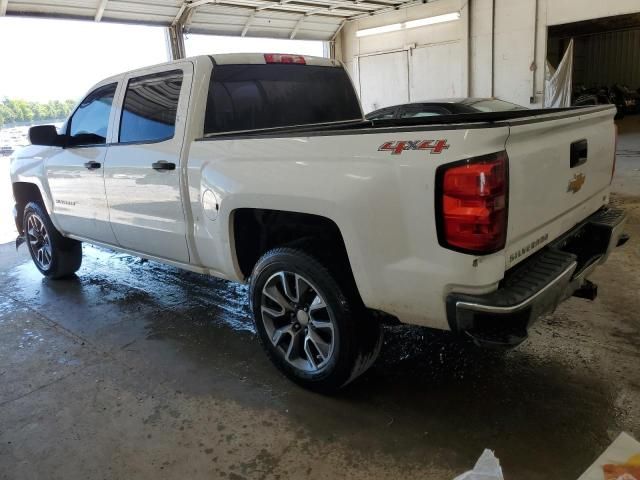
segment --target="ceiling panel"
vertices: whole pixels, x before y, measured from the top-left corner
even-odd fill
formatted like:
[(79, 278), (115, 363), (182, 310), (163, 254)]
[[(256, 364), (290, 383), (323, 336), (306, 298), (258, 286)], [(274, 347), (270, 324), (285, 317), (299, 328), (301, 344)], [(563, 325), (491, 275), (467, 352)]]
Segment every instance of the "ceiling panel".
[(182, 25), (185, 32), (221, 35), (320, 40), (332, 40), (346, 20), (365, 15), (374, 15), (381, 12), (413, 5), (417, 1), (397, 0), (134, 0), (0, 0), (0, 15), (55, 17), (168, 26), (178, 24)]

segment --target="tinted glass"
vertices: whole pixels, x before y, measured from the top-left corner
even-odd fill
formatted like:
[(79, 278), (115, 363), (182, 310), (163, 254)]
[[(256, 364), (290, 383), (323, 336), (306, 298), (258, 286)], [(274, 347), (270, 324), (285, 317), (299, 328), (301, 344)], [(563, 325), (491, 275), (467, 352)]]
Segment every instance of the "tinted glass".
[(102, 144), (106, 143), (107, 133), (110, 113), (117, 85), (118, 84), (114, 83), (98, 88), (87, 96), (79, 105), (70, 120), (68, 144), (74, 146)]
[(468, 107), (470, 112), (462, 112), (465, 113), (490, 112), (497, 112), (519, 110), (523, 110), (524, 107), (505, 101), (494, 99), (469, 99), (461, 102), (460, 106)]
[(356, 94), (348, 76), (342, 68), (291, 64), (263, 64), (259, 65), (218, 65), (214, 67), (209, 90), (204, 128), (205, 134), (232, 131), (237, 131), (284, 126), (291, 126), (361, 119), (361, 113)]
[(183, 75), (181, 69), (168, 72), (138, 77), (130, 80), (128, 84), (125, 96), (121, 120), (119, 138), (119, 142), (149, 142), (165, 140), (174, 136), (176, 116)]
[(400, 118), (415, 118), (435, 116), (448, 114), (449, 112), (442, 108), (423, 106), (425, 107), (420, 107), (403, 110), (401, 113)]
[(370, 120), (379, 120), (390, 119), (394, 118), (396, 110), (394, 109), (386, 109), (388, 110), (384, 110), (372, 112), (366, 115), (366, 118)]

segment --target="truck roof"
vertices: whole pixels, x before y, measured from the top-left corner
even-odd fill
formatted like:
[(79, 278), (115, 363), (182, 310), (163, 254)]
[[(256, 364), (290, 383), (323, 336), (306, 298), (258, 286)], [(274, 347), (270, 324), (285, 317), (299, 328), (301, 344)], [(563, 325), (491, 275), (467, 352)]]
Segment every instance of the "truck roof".
[(303, 57), (306, 65), (334, 67), (340, 67), (341, 63), (339, 61), (322, 57), (303, 55), (297, 55), (266, 52), (268, 53), (232, 53), (192, 56), (185, 59), (180, 59), (152, 65), (147, 65), (139, 68), (126, 71), (115, 74), (102, 80), (93, 86), (91, 90), (101, 85), (118, 80), (121, 75), (141, 71), (155, 67), (177, 63), (189, 60), (204, 61), (202, 60), (212, 61), (216, 64), (220, 65), (243, 64), (268, 64), (264, 55), (273, 55), (277, 57)]
[[(293, 57), (300, 58), (304, 58), (305, 64), (309, 65), (324, 66), (341, 66), (338, 61), (322, 57), (303, 55), (285, 54), (274, 52), (267, 52), (263, 53), (241, 53), (219, 54), (214, 54), (210, 56), (216, 64), (222, 65), (227, 64), (267, 64), (266, 55), (272, 55), (277, 59), (282, 58), (284, 59)], [(289, 62), (283, 61), (282, 63), (291, 63)], [(281, 63), (277, 61), (273, 63)]]

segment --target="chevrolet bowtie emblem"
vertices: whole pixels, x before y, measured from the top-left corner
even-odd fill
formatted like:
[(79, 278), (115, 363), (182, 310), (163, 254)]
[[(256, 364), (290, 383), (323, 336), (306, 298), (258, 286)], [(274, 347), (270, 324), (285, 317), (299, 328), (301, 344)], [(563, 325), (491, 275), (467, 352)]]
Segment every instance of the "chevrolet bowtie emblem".
[(582, 187), (585, 183), (586, 177), (584, 174), (580, 173), (581, 174), (574, 174), (574, 177), (569, 181), (567, 189), (567, 192), (577, 193)]

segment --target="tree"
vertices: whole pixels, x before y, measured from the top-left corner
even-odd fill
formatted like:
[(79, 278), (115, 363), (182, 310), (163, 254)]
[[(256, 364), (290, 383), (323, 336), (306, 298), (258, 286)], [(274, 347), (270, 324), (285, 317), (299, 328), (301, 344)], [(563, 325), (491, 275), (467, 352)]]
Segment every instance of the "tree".
[(8, 124), (11, 123), (15, 122), (15, 113), (9, 108), (4, 103), (0, 103), (0, 125)]
[(29, 102), (19, 99), (13, 99), (5, 98), (0, 101), (0, 126), (10, 124), (17, 122), (47, 121), (58, 120), (68, 117), (76, 103), (74, 100), (67, 100), (63, 101), (55, 100), (45, 103), (33, 102)]

